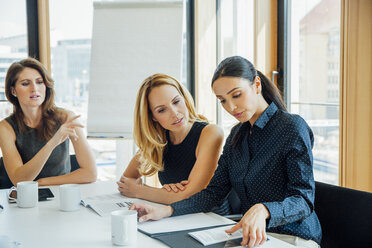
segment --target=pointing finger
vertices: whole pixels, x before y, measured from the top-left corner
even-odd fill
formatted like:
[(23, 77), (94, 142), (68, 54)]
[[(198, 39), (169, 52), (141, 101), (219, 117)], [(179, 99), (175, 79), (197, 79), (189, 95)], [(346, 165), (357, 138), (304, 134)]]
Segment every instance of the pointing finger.
[(66, 123), (72, 122), (81, 116), (82, 115), (77, 115), (72, 117), (68, 119), (67, 119)]
[(225, 232), (228, 233), (233, 233), (240, 229), (241, 227), (241, 223), (240, 222), (238, 223), (231, 228), (226, 230)]

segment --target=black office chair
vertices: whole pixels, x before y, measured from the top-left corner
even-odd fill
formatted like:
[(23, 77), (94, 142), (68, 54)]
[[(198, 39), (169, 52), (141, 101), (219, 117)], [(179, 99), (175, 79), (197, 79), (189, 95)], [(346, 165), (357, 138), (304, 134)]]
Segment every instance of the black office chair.
[[(338, 248), (349, 247), (372, 248), (372, 193), (364, 192), (332, 185), (319, 182), (315, 182), (315, 211), (319, 218), (322, 229), (323, 236), (321, 244), (321, 248)], [(231, 219), (238, 220), (241, 218), (241, 212), (240, 201), (235, 191), (233, 189), (229, 194), (228, 199), (231, 209), (231, 215), (225, 216)]]
[(9, 178), (4, 166), (3, 158), (1, 156), (0, 161), (0, 189), (2, 189), (11, 188), (13, 185), (10, 179)]
[(321, 244), (321, 248), (340, 248), (347, 247), (370, 248), (372, 247), (372, 193), (364, 192), (318, 182), (316, 182), (315, 201), (315, 211), (319, 218), (322, 229), (323, 236)]
[[(13, 184), (9, 178), (4, 166), (3, 159), (1, 156), (0, 161), (0, 189), (12, 188)], [(80, 167), (77, 161), (76, 156), (75, 154), (71, 155), (70, 154), (71, 168), (71, 172), (74, 171)]]
[(240, 220), (242, 217), (241, 202), (235, 190), (233, 189), (232, 188), (227, 197), (228, 203), (229, 203), (230, 213), (229, 215), (225, 215), (224, 217), (228, 218), (235, 221), (240, 221)]
[(80, 164), (79, 166), (78, 162), (76, 158), (76, 156), (77, 155), (73, 154), (71, 155), (70, 155), (71, 171), (72, 172), (80, 168)]

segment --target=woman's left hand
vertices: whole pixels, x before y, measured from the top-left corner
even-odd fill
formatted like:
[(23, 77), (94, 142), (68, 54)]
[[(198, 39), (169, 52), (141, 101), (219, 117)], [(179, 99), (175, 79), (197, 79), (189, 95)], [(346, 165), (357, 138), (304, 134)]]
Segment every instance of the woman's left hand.
[(185, 187), (189, 182), (188, 180), (184, 180), (179, 183), (169, 184), (164, 184), (162, 188), (166, 189), (169, 192), (174, 191), (175, 193), (179, 192), (179, 190), (183, 191), (187, 188)]
[(249, 209), (244, 215), (242, 219), (233, 227), (225, 231), (228, 233), (233, 233), (243, 227), (243, 238), (241, 244), (243, 246), (254, 247), (263, 244), (267, 240), (266, 231), (266, 219), (270, 217), (270, 214), (266, 207), (262, 204), (256, 204)]
[(122, 195), (133, 198), (138, 198), (138, 192), (142, 186), (142, 179), (140, 178), (137, 179), (133, 178), (128, 178), (124, 176), (122, 176), (119, 182), (117, 182), (119, 191)]

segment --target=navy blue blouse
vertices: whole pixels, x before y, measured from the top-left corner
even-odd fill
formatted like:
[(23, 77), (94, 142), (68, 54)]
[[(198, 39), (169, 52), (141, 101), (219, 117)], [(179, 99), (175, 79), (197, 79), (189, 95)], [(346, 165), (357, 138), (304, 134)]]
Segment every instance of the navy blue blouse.
[[(251, 127), (250, 122), (241, 123), (234, 127), (227, 139), (219, 161), (219, 165), (208, 187), (202, 191), (185, 200), (170, 204), (174, 209), (173, 216), (198, 212), (207, 212), (220, 204), (233, 187), (241, 200), (243, 214), (256, 204), (261, 203), (265, 205), (270, 213), (270, 217), (267, 221), (267, 231), (277, 233), (297, 236), (307, 240), (313, 240), (319, 244), (321, 240), (321, 227), (317, 216), (314, 210), (314, 201), (315, 185), (313, 175), (313, 162), (312, 149), (314, 140), (312, 131), (305, 121), (299, 116), (278, 109), (273, 102), (270, 105)], [(242, 142), (235, 148), (232, 143), (232, 139), (237, 132), (243, 136)], [(238, 130), (244, 130), (241, 134)]]

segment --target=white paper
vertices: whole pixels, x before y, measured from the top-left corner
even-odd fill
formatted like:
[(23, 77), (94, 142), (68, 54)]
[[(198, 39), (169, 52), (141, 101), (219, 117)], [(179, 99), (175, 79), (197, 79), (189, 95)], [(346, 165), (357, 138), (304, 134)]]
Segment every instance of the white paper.
[(156, 221), (151, 221), (138, 224), (138, 228), (142, 231), (151, 235), (155, 234), (173, 232), (200, 228), (232, 224), (237, 223), (227, 218), (218, 215), (214, 213), (198, 213), (194, 214), (191, 214), (173, 217), (166, 218)]
[(126, 209), (130, 208), (129, 207), (133, 202), (119, 193), (113, 193), (115, 194), (100, 195), (86, 198), (81, 201), (81, 204), (86, 207), (90, 208), (95, 211), (95, 212), (101, 216), (105, 216), (109, 215), (112, 211)]
[(188, 234), (197, 240), (205, 246), (222, 242), (234, 239), (237, 239), (242, 238), (242, 228), (237, 231), (231, 234), (226, 233), (225, 230), (229, 229), (234, 226), (233, 225), (227, 226), (226, 226), (215, 228), (200, 231), (192, 232)]

